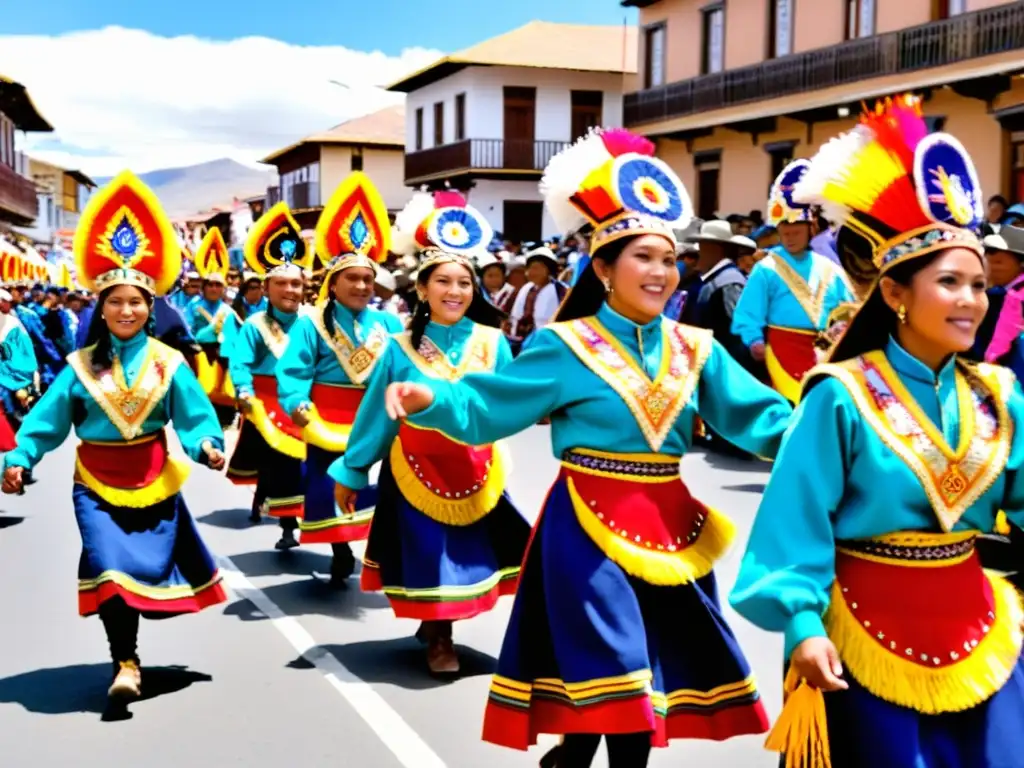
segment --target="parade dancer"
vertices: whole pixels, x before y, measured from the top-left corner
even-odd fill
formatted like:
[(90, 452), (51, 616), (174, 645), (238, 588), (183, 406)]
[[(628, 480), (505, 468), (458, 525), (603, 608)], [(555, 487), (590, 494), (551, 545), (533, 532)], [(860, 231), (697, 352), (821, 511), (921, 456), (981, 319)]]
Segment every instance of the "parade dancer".
[(68, 356), (68, 365), (26, 417), (17, 436), (17, 447), (4, 458), (3, 492), (14, 493), (22, 490), (24, 472), (64, 442), (73, 424), (79, 440), (72, 497), (83, 546), (79, 567), (78, 605), (81, 616), (101, 615), (115, 668), (109, 697), (128, 700), (140, 696), (141, 675), (136, 647), (139, 617), (160, 618), (197, 611), (227, 599), (215, 563), (201, 540), (180, 492), (189, 466), (169, 455), (165, 427), (171, 421), (189, 458), (217, 470), (223, 467), (223, 436), (212, 407), (180, 354), (152, 338), (151, 308), (154, 296), (167, 292), (179, 271), (181, 254), (170, 223), (152, 193), (133, 175), (125, 171), (92, 197), (82, 216), (73, 242), (79, 282), (99, 296), (91, 325), (89, 346)]
[(807, 171), (808, 160), (797, 160), (787, 166), (774, 182), (768, 204), (768, 223), (778, 229), (782, 244), (771, 249), (768, 255), (754, 266), (734, 311), (732, 330), (742, 341), (756, 360), (766, 365), (773, 386), (793, 403), (798, 401), (802, 377), (817, 363), (816, 344), (834, 309), (841, 304), (855, 300), (852, 289), (842, 270), (826, 257), (814, 252), (809, 246), (815, 214), (810, 207), (793, 201), (793, 189)]
[(349, 543), (367, 538), (377, 489), (369, 488), (359, 499), (354, 514), (336, 507), (333, 481), (327, 473), (329, 466), (346, 450), (352, 425), (370, 373), (389, 341), (389, 335), (402, 329), (396, 315), (367, 307), (373, 295), (377, 263), (386, 260), (390, 241), (390, 226), (386, 207), (376, 187), (364, 173), (354, 172), (338, 187), (324, 208), (316, 228), (316, 251), (326, 265), (319, 304), (312, 313), (301, 315), (289, 334), (289, 343), (276, 369), (281, 404), (303, 430), (306, 447), (304, 514), (300, 523), (301, 543), (328, 543), (332, 545), (331, 585), (340, 588), (355, 570), (355, 559)]
[(0, 289), (0, 404), (0, 452), (11, 451), (15, 446), (15, 433), (33, 400), (37, 364), (31, 338), (12, 310), (12, 296), (8, 291)]
[(758, 455), (774, 456), (792, 411), (784, 398), (752, 377), (705, 331), (664, 319), (661, 312), (679, 282), (674, 231), (692, 219), (690, 198), (670, 167), (653, 156), (654, 144), (623, 130), (594, 132), (550, 161), (542, 185), (549, 211), (563, 232), (591, 225), (591, 260), (558, 313), (555, 323), (538, 331), (530, 347), (499, 373), (468, 375), (458, 383), (394, 384), (388, 389), (388, 412), (420, 427), (435, 429), (473, 446), (516, 434), (550, 414), (552, 444), (562, 466), (535, 527), (485, 713), (484, 739), (524, 751), (542, 733), (569, 735), (543, 763), (564, 768), (587, 767), (605, 733), (612, 768), (642, 768), (652, 747), (683, 738), (721, 739), (768, 730), (768, 720), (750, 669), (721, 611), (713, 568), (736, 534), (730, 518), (693, 498), (680, 476), (680, 459), (690, 448), (698, 414), (719, 434)]
[(456, 674), (460, 666), (452, 641), (453, 621), (468, 619), (492, 609), (501, 595), (514, 594), (530, 529), (505, 492), (507, 462), (498, 446), (457, 443), (440, 432), (391, 421), (384, 408), (385, 388), (394, 381), (457, 381), (466, 373), (499, 370), (512, 360), (511, 350), (499, 327), (502, 314), (482, 295), (471, 258), (491, 241), (491, 225), (456, 192), (418, 193), (396, 218), (393, 252), (422, 255), (416, 281), (418, 302), (408, 330), (395, 337), (377, 364), (361, 403), (345, 455), (331, 466), (330, 475), (336, 480), (339, 508), (352, 507), (357, 491), (368, 485), (367, 470), (382, 459), (378, 500), (363, 562), (361, 585), (365, 591), (384, 591), (397, 617), (422, 620), (417, 637), (426, 642), (428, 667), (433, 674)]
[(244, 249), (245, 259), (265, 288), (268, 300), (267, 309), (250, 314), (233, 343), (229, 368), (243, 418), (238, 443), (227, 470), (228, 477), (236, 484), (255, 486), (251, 520), (258, 523), (263, 511), (280, 520), (282, 535), (276, 546), (279, 551), (299, 546), (294, 534), (303, 512), (303, 489), (302, 466), (307, 453), (301, 429), (293, 422), (279, 401), (275, 369), (289, 342), (289, 334), (295, 323), (303, 297), (304, 281), (303, 270), (310, 266), (312, 258), (286, 203), (281, 202), (272, 207), (251, 227)]
[(1024, 748), (1024, 677), (1021, 598), (1005, 580), (983, 570), (974, 546), (979, 533), (990, 532), (1001, 508), (1017, 526), (1024, 525), (1024, 397), (1009, 370), (963, 361), (986, 310), (984, 250), (973, 231), (983, 215), (977, 172), (961, 144), (946, 133), (929, 134), (917, 97), (906, 96), (878, 105), (854, 130), (823, 146), (795, 193), (799, 199), (828, 206), (837, 220), (866, 236), (873, 246), (874, 286), (824, 365), (812, 371), (760, 505), (731, 602), (740, 613), (764, 629), (785, 633), (788, 700), (768, 746), (786, 753), (787, 767), (991, 768), (1020, 765)]
[(230, 426), (234, 421), (236, 409), (234, 388), (228, 372), (228, 360), (234, 338), (240, 325), (240, 320), (229, 304), (224, 301), (227, 269), (231, 259), (218, 227), (210, 227), (196, 253), (196, 266), (202, 278), (201, 293), (188, 304), (186, 317), (196, 341), (203, 350), (197, 357), (197, 375), (203, 389), (215, 407), (222, 426)]

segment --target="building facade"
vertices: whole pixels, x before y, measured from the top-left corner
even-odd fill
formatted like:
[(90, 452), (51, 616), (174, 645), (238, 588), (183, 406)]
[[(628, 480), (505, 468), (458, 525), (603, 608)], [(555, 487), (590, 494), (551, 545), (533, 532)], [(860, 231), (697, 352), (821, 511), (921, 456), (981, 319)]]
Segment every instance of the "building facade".
[(37, 110), (24, 86), (0, 75), (0, 222), (12, 225), (31, 225), (37, 217), (38, 200), (35, 185), (30, 176), (29, 161), (18, 148), (17, 132), (52, 132), (53, 128)]
[(924, 96), (924, 110), (933, 128), (948, 130), (964, 142), (976, 163), (984, 192), (1024, 201), (1024, 39), (1024, 3), (987, 0), (624, 0), (623, 5), (639, 7), (638, 65), (625, 98), (625, 125), (656, 141), (659, 156), (671, 164), (688, 187), (701, 217), (763, 210), (771, 180), (792, 158), (812, 156), (826, 140), (852, 127), (863, 102), (910, 90)]
[(550, 158), (595, 125), (621, 126), (623, 114), (623, 75), (636, 69), (636, 30), (631, 28), (584, 26), (535, 22), (439, 60), (388, 88), (406, 94), (404, 179), (407, 186), (437, 188), (448, 186), (464, 191), (470, 201), (506, 239), (516, 242), (534, 241), (560, 234), (545, 211), (537, 185)]
[(81, 212), (97, 184), (79, 170), (67, 170), (33, 158), (28, 158), (28, 173), (35, 186), (37, 201), (37, 213), (34, 223), (29, 227), (18, 228), (20, 232), (40, 244), (63, 249), (77, 226)]

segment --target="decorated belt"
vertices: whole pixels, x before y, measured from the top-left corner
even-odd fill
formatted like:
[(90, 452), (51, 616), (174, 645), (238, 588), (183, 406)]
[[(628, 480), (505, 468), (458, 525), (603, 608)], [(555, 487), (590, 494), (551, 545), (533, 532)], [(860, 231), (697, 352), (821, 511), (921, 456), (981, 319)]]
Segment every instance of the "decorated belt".
[(691, 582), (708, 574), (732, 541), (736, 530), (729, 519), (695, 499), (680, 478), (679, 457), (657, 454), (618, 454), (579, 448), (563, 452), (560, 481), (565, 483), (578, 522), (594, 543), (629, 575), (657, 585), (678, 585)]
[(975, 548), (976, 532), (939, 533), (903, 532), (867, 539), (836, 542), (836, 578), (825, 625), (851, 675), (870, 692), (887, 701), (928, 714), (967, 710), (985, 701), (1004, 685), (1018, 662), (1022, 646), (1021, 621), (1024, 615), (1019, 596), (1009, 583), (983, 571)]
[(179, 491), (188, 475), (188, 465), (169, 456), (165, 429), (132, 441), (114, 442), (82, 441), (78, 447), (76, 459), (75, 480), (89, 488), (102, 498), (116, 506), (136, 508), (150, 506), (174, 495)]
[(307, 415), (309, 422), (302, 432), (303, 439), (309, 444), (334, 453), (343, 453), (346, 449), (352, 425), (365, 391), (364, 387), (314, 383), (311, 389), (310, 398), (314, 406)]

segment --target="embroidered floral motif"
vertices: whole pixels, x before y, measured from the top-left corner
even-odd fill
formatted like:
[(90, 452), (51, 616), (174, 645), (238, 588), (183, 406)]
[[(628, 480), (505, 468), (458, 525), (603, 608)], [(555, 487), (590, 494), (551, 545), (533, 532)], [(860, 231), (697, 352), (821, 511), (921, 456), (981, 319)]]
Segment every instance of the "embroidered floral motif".
[(151, 338), (134, 385), (128, 386), (121, 361), (115, 356), (111, 368), (97, 372), (93, 369), (91, 360), (93, 347), (83, 349), (69, 357), (69, 363), (85, 389), (117, 429), (125, 440), (132, 440), (142, 434), (144, 422), (163, 398), (169, 388), (175, 371), (183, 359), (174, 350)]
[(492, 371), (496, 362), (497, 350), (500, 333), (496, 330), (476, 325), (466, 343), (466, 351), (458, 365), (453, 365), (442, 350), (427, 336), (423, 336), (418, 348), (414, 350), (411, 343), (411, 334), (406, 332), (395, 337), (399, 345), (416, 367), (426, 376), (451, 381), (456, 381), (468, 373)]
[(830, 265), (825, 264), (816, 289), (812, 292), (809, 284), (800, 276), (796, 270), (781, 257), (772, 257), (769, 263), (771, 267), (782, 280), (806, 314), (812, 324), (817, 328), (820, 324), (823, 311), (826, 293), (834, 275)]
[(662, 320), (662, 359), (658, 374), (653, 382), (632, 356), (595, 316), (550, 326), (589, 369), (613, 388), (631, 411), (652, 450), (659, 451), (679, 416), (698, 384), (701, 370), (711, 350), (711, 333)]
[[(310, 315), (315, 328), (320, 336), (335, 355), (340, 366), (353, 384), (364, 384), (388, 342), (388, 334), (379, 326), (373, 327), (362, 344), (357, 345), (336, 322), (333, 334), (329, 334), (323, 322), (322, 313), (318, 312)], [(358, 334), (358, 323), (356, 329)]]

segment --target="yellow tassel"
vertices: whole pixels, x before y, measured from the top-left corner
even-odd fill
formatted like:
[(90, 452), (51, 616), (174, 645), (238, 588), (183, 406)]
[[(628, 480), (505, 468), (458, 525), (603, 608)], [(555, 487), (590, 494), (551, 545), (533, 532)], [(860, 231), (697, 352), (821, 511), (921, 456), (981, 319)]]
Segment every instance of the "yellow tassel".
[(786, 698), (783, 710), (765, 742), (766, 749), (785, 754), (785, 768), (832, 768), (824, 696), (821, 690), (814, 688), (798, 678), (792, 667), (787, 674), (785, 686)]
[(135, 489), (123, 489), (107, 485), (90, 473), (84, 466), (80, 460), (76, 458), (76, 480), (82, 483), (92, 490), (102, 499), (115, 506), (130, 508), (145, 508), (161, 502), (177, 494), (181, 489), (189, 475), (190, 469), (188, 464), (168, 456), (159, 476), (147, 486)]
[(324, 421), (320, 416), (315, 405), (311, 405), (307, 413), (308, 423), (303, 429), (303, 438), (306, 442), (324, 450), (336, 453), (344, 453), (347, 449), (347, 445), (352, 425), (341, 425)]
[(994, 531), (996, 533), (1003, 536), (1009, 536), (1011, 533), (1011, 528), (1006, 514), (1004, 511), (1000, 510), (997, 514), (995, 522)]
[(305, 460), (306, 456), (306, 444), (300, 440), (278, 428), (271, 420), (262, 401), (256, 398), (250, 399), (251, 411), (245, 418), (251, 421), (270, 447), (277, 452), (296, 459)]
[(953, 664), (936, 668), (924, 666), (899, 656), (880, 644), (851, 612), (838, 585), (833, 586), (831, 606), (825, 620), (827, 630), (850, 674), (867, 690), (885, 701), (929, 715), (965, 711), (986, 701), (1006, 684), (1018, 663), (1024, 641), (1021, 628), (1024, 608), (1014, 587), (1002, 578), (986, 573), (992, 586), (996, 619), (977, 647)]
[(478, 490), (460, 498), (441, 497), (433, 490), (426, 487), (409, 464), (399, 438), (392, 443), (390, 455), (392, 473), (399, 490), (411, 505), (435, 521), (451, 526), (465, 526), (473, 524), (487, 515), (497, 504), (505, 490), (506, 474), (501, 450), (493, 450), (491, 466), (486, 479)]
[(594, 543), (613, 561), (629, 574), (651, 584), (665, 586), (675, 586), (693, 582), (711, 572), (716, 562), (725, 554), (736, 535), (735, 524), (726, 516), (710, 507), (701, 533), (693, 544), (675, 552), (652, 550), (624, 538), (599, 519), (579, 495), (571, 478), (568, 478), (567, 487), (578, 522)]

